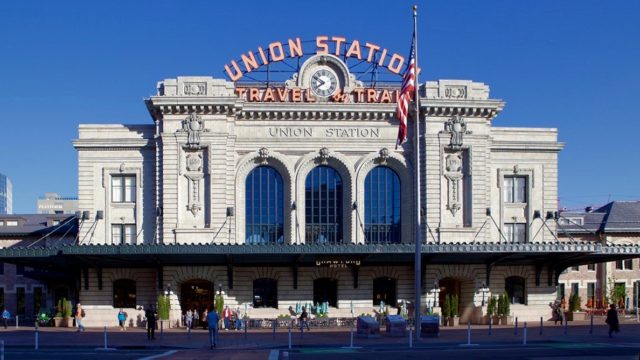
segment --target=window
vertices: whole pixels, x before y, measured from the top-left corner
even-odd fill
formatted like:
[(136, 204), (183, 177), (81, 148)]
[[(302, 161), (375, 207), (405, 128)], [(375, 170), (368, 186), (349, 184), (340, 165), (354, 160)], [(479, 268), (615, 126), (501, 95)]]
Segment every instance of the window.
[(373, 280), (373, 305), (380, 305), (382, 300), (387, 305), (395, 306), (397, 302), (396, 292), (397, 286), (396, 280), (388, 277), (380, 277)]
[(0, 306), (5, 305), (5, 300), (4, 287), (0, 287)]
[(592, 305), (587, 307), (594, 307), (595, 303), (595, 283), (593, 282), (588, 282), (587, 285), (587, 304), (588, 304)]
[(53, 220), (52, 222), (52, 226), (58, 226), (60, 224), (60, 220)]
[(18, 221), (16, 220), (7, 220), (6, 222), (6, 226), (18, 226)]
[(509, 243), (525, 243), (527, 238), (526, 233), (526, 223), (504, 223), (504, 231), (503, 235)]
[(579, 294), (579, 283), (571, 283), (571, 295), (578, 294)]
[(319, 278), (314, 280), (313, 285), (313, 300), (314, 304), (321, 304), (327, 302), (329, 306), (337, 307), (337, 280), (329, 278)]
[(4, 226), (4, 221), (2, 220), (0, 220), (0, 226)]
[(4, 275), (4, 262), (0, 262), (0, 275)]
[(17, 306), (16, 313), (19, 315), (24, 315), (26, 312), (26, 298), (25, 287), (16, 287)]
[(573, 266), (572, 265), (571, 270), (575, 272), (579, 272), (580, 270), (580, 266)]
[(278, 308), (277, 287), (277, 280), (269, 278), (261, 278), (253, 281), (253, 304), (254, 308)]
[(510, 300), (512, 304), (526, 304), (525, 289), (525, 279), (522, 277), (516, 276), (512, 276), (505, 279), (505, 289)]
[(131, 203), (136, 201), (136, 179), (134, 175), (113, 175), (111, 179), (111, 184), (112, 202), (119, 203)]
[(112, 224), (112, 244), (117, 245), (123, 244), (136, 245), (136, 228), (135, 224)]
[(527, 201), (526, 191), (527, 185), (527, 178), (523, 176), (504, 176), (504, 190), (503, 188), (504, 202), (507, 203), (526, 203)]
[(33, 308), (35, 313), (38, 313), (43, 306), (43, 288), (41, 287), (33, 287), (33, 302), (34, 306)]
[(633, 263), (632, 259), (629, 259), (625, 260), (620, 260), (616, 261), (616, 270), (632, 270), (633, 268)]
[(592, 263), (587, 265), (587, 271), (596, 271), (596, 264), (594, 263)]
[(113, 304), (114, 308), (136, 308), (136, 285), (135, 281), (128, 279), (120, 279), (113, 282)]
[(365, 239), (367, 243), (401, 243), (400, 207), (401, 202), (400, 193), (400, 183), (398, 175), (390, 168), (383, 166), (378, 166), (371, 170), (365, 179), (364, 188), (365, 193), (364, 204), (364, 225)]
[(18, 264), (16, 266), (16, 275), (24, 275), (25, 267), (24, 265)]
[(565, 298), (565, 293), (566, 295), (565, 288), (565, 284), (558, 284), (557, 289), (557, 299), (559, 300), (563, 298)]
[(283, 181), (281, 175), (273, 168), (266, 166), (259, 166), (251, 171), (246, 180), (245, 192), (246, 198), (246, 244), (272, 244), (276, 243), (280, 244), (284, 243), (284, 226), (283, 197)]
[(311, 244), (336, 243), (341, 243), (343, 240), (342, 218), (343, 220), (343, 206), (342, 202), (343, 190), (342, 181), (340, 176), (337, 171), (332, 168), (325, 166), (318, 166), (312, 170), (306, 178), (305, 187), (305, 211), (306, 227), (305, 236), (306, 242)]

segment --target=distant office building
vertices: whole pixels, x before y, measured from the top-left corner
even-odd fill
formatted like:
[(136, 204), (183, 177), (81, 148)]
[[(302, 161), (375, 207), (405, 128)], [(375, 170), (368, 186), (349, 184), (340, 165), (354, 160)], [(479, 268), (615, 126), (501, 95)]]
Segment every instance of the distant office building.
[(48, 192), (42, 197), (37, 200), (37, 214), (71, 214), (75, 213), (78, 209), (78, 199), (74, 197), (62, 197), (57, 193), (52, 192)]
[(12, 214), (12, 184), (10, 180), (6, 175), (0, 174), (0, 214)]

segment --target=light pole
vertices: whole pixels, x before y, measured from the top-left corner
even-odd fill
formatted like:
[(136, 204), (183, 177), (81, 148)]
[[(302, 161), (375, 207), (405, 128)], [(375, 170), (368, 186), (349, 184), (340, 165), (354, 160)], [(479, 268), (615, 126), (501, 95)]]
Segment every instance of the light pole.
[(485, 282), (483, 282), (480, 290), (482, 293), (482, 301), (481, 306), (484, 306), (485, 304), (485, 298), (486, 294), (489, 290)]

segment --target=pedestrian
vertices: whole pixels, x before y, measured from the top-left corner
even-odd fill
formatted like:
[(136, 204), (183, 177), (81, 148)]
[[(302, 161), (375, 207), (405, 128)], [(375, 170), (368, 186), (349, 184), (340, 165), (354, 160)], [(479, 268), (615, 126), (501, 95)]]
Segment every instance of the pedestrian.
[(198, 310), (194, 306), (193, 313), (193, 327), (195, 328), (199, 327), (200, 323), (200, 319)]
[(225, 331), (228, 331), (230, 326), (231, 319), (231, 315), (232, 313), (228, 306), (225, 306), (224, 310), (223, 311), (223, 318)]
[(147, 334), (148, 340), (155, 340), (155, 329), (156, 325), (157, 313), (154, 305), (150, 304), (145, 312), (145, 317), (147, 321)]
[(128, 315), (122, 308), (119, 311), (117, 316), (119, 324), (120, 330), (121, 331), (126, 331), (126, 322)]
[(208, 313), (208, 309), (206, 307), (203, 312), (201, 317), (202, 321), (203, 329), (207, 329), (208, 328), (207, 317)]
[(85, 311), (80, 303), (78, 303), (76, 309), (75, 318), (78, 329), (77, 332), (84, 332), (85, 328), (83, 324), (83, 319), (86, 315)]
[(218, 312), (212, 310), (212, 311), (208, 312), (208, 314), (206, 318), (206, 321), (208, 325), (210, 345), (210, 349), (212, 349), (217, 346), (216, 345), (217, 341), (217, 336), (219, 317), (217, 313)]
[(241, 311), (239, 306), (236, 307), (235, 315), (236, 319), (235, 320), (235, 329), (236, 331), (240, 331), (242, 328)]
[(2, 309), (2, 315), (1, 315), (4, 327), (6, 330), (8, 327), (8, 320), (10, 319), (11, 315), (6, 306), (3, 306)]
[(620, 331), (619, 322), (618, 316), (615, 304), (610, 304), (610, 308), (607, 312), (606, 318), (605, 322), (609, 325), (609, 337), (612, 338), (612, 333), (614, 332), (618, 333)]
[(188, 309), (185, 315), (185, 321), (187, 329), (191, 329), (192, 328), (193, 318), (193, 312), (189, 309)]
[(300, 324), (300, 329), (302, 332), (305, 325), (307, 329), (309, 332), (310, 330), (308, 323), (308, 314), (306, 310), (306, 307), (302, 306), (302, 311), (299, 318)]
[(550, 308), (551, 307), (554, 320), (554, 325), (557, 325), (558, 321), (560, 321), (560, 325), (564, 324), (563, 323), (563, 312), (560, 305), (560, 301), (556, 300), (555, 302), (551, 303), (549, 303)]

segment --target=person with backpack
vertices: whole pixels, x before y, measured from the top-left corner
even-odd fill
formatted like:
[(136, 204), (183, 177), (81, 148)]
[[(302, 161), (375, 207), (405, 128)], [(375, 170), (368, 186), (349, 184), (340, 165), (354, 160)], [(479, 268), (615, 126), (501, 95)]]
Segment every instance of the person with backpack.
[(83, 319), (86, 315), (85, 311), (80, 303), (78, 303), (76, 309), (75, 320), (76, 318), (76, 324), (78, 328), (77, 332), (84, 332), (85, 328), (83, 324)]
[(8, 320), (10, 319), (11, 315), (9, 311), (7, 310), (6, 306), (3, 306), (2, 309), (2, 319), (4, 327), (6, 330), (8, 327)]
[(120, 328), (120, 331), (126, 331), (126, 322), (128, 315), (125, 311), (121, 308), (117, 316)]

